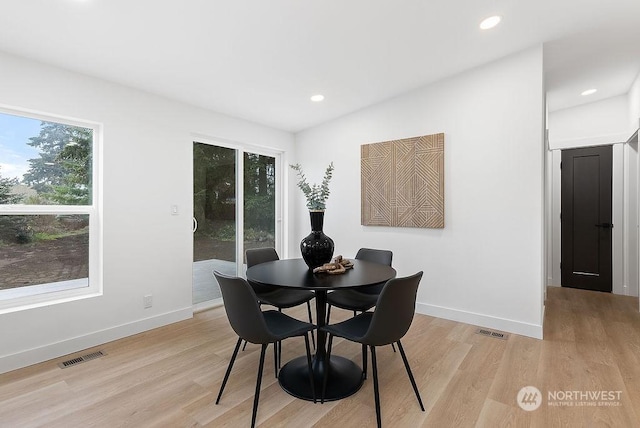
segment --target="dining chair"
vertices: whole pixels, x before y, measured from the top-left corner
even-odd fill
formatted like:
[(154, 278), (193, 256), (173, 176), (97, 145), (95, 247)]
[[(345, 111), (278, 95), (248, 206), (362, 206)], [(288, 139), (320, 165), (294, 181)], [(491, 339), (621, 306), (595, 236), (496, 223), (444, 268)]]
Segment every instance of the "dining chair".
[[(379, 295), (385, 283), (381, 283), (355, 289), (351, 289), (335, 290), (327, 295), (327, 310), (326, 323), (329, 324), (331, 310), (331, 306), (335, 306), (346, 310), (350, 310), (354, 312), (354, 317), (359, 312), (365, 312), (375, 306)], [(365, 248), (360, 248), (354, 259), (367, 261), (392, 266), (393, 251)], [(395, 347), (392, 343), (392, 347), (395, 353)]]
[[(425, 410), (405, 353), (401, 341), (411, 325), (414, 316), (417, 291), (423, 272), (421, 271), (413, 275), (402, 278), (391, 279), (384, 285), (373, 312), (365, 312), (347, 320), (336, 324), (324, 326), (320, 329), (328, 334), (327, 359), (330, 358), (333, 337), (338, 336), (354, 342), (362, 344), (363, 370), (363, 377), (366, 378), (367, 356), (367, 346), (371, 352), (377, 425), (381, 428), (381, 417), (377, 365), (375, 348), (381, 346), (396, 343), (402, 357), (404, 365), (421, 409)], [(324, 402), (327, 377), (327, 372), (324, 372), (321, 402)]]
[[(377, 299), (385, 283), (381, 283), (355, 289), (336, 290), (328, 294), (327, 299), (327, 324), (329, 321), (331, 306), (335, 306), (347, 310), (354, 311), (354, 316), (359, 312), (363, 312), (372, 308), (376, 305)], [(391, 266), (393, 254), (392, 251), (366, 248), (360, 248), (354, 259), (373, 262)]]
[[(276, 307), (280, 312), (283, 309), (294, 307), (306, 303), (308, 312), (309, 322), (312, 323), (311, 306), (309, 301), (315, 297), (314, 291), (306, 290), (299, 290), (259, 284), (249, 281), (249, 283), (253, 289), (257, 297), (260, 304), (266, 304)], [(279, 257), (275, 249), (271, 247), (263, 248), (248, 249), (245, 253), (246, 256), (247, 268), (266, 262), (279, 260)], [(315, 339), (312, 332), (312, 344), (315, 350)]]
[(216, 405), (219, 403), (239, 350), (242, 340), (261, 345), (261, 351), (254, 398), (251, 427), (255, 427), (266, 349), (269, 344), (273, 344), (276, 350), (276, 343), (291, 337), (304, 336), (311, 391), (315, 391), (309, 342), (309, 333), (316, 327), (312, 324), (298, 320), (275, 310), (261, 311), (257, 297), (248, 282), (243, 278), (228, 276), (214, 270), (214, 275), (218, 282), (220, 287), (227, 316), (232, 328), (238, 336), (235, 347), (216, 400)]

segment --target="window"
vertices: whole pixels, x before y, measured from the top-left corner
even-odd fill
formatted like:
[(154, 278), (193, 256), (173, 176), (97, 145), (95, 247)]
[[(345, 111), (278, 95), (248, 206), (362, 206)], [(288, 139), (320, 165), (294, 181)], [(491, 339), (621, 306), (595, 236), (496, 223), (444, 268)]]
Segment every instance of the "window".
[(99, 125), (1, 109), (0, 114), (0, 313), (96, 294), (100, 291), (98, 231), (96, 146), (99, 135)]

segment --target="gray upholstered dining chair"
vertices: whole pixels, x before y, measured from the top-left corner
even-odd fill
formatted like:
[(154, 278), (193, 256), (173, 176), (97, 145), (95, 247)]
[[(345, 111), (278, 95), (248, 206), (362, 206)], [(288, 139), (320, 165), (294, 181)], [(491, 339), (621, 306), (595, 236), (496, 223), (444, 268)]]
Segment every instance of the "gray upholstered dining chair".
[(255, 427), (265, 355), (268, 344), (273, 344), (276, 350), (276, 343), (291, 337), (304, 336), (311, 389), (315, 391), (308, 334), (316, 327), (312, 324), (298, 320), (275, 310), (261, 312), (256, 295), (248, 282), (242, 278), (228, 276), (214, 270), (214, 275), (219, 283), (227, 316), (232, 328), (238, 336), (236, 344), (217, 397), (215, 404), (219, 403), (239, 350), (242, 340), (261, 345), (261, 351), (254, 398), (251, 427)]
[[(402, 345), (401, 340), (407, 332), (412, 322), (414, 316), (417, 291), (423, 272), (421, 271), (411, 276), (389, 280), (382, 288), (374, 312), (366, 312), (339, 323), (322, 327), (321, 330), (328, 333), (327, 359), (330, 358), (333, 337), (338, 336), (354, 342), (362, 344), (363, 368), (363, 374), (366, 378), (367, 357), (367, 346), (371, 352), (374, 387), (374, 394), (377, 422), (379, 428), (381, 424), (381, 415), (376, 354), (376, 347), (397, 343), (404, 365), (421, 409), (425, 411), (421, 398)], [(327, 372), (324, 373), (321, 403), (324, 399), (327, 377)]]

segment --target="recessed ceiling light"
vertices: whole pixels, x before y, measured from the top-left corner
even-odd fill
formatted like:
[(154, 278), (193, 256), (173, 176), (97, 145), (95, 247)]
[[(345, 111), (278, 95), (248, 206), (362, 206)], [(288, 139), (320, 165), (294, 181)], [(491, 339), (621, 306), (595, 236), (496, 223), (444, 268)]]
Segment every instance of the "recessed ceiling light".
[(317, 94), (310, 97), (310, 100), (314, 102), (320, 102), (324, 100), (324, 96), (320, 94)]
[(597, 93), (597, 89), (590, 89), (583, 91), (581, 94), (582, 96), (586, 96), (594, 94), (596, 91)]
[(480, 24), (480, 28), (484, 30), (493, 28), (494, 27), (500, 23), (501, 19), (501, 17), (496, 15), (487, 18), (483, 20)]

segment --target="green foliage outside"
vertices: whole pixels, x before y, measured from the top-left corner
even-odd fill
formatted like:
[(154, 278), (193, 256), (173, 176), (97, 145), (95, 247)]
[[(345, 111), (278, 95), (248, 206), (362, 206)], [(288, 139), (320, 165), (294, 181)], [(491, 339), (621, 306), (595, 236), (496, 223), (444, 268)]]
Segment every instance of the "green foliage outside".
[(244, 213), (245, 241), (249, 232), (260, 235), (258, 231), (264, 231), (269, 233), (273, 236), (275, 232), (275, 158), (255, 154), (245, 153), (244, 160)]
[[(38, 149), (39, 153), (37, 158), (29, 160), (29, 169), (23, 177), (23, 183), (28, 185), (38, 193), (34, 195), (24, 196), (11, 193), (13, 186), (18, 184), (17, 179), (8, 179), (0, 177), (0, 204), (10, 204), (25, 203), (31, 205), (91, 205), (92, 150), (93, 130), (91, 129), (43, 121), (38, 135), (30, 138), (27, 144)], [(42, 219), (47, 217), (51, 220), (49, 228), (59, 220), (58, 216), (2, 215), (0, 219), (0, 242), (25, 244), (34, 241), (53, 239), (75, 233), (67, 231), (66, 224), (61, 223), (54, 227), (54, 233), (42, 231)], [(83, 233), (87, 233), (83, 224)]]
[(235, 150), (204, 144), (194, 144), (194, 216), (198, 223), (198, 234), (209, 234), (214, 227), (211, 222), (215, 220), (233, 220), (235, 215)]
[(51, 203), (62, 205), (87, 205), (91, 203), (91, 194), (92, 158), (91, 154), (93, 135), (93, 129), (84, 128), (49, 122), (42, 122), (39, 135), (30, 139), (29, 145), (40, 150), (39, 158), (29, 159), (30, 166), (29, 170), (24, 176), (24, 182), (36, 190), (38, 194), (51, 201)]
[[(12, 216), (0, 216), (0, 244), (7, 242), (13, 242), (20, 243), (29, 242), (31, 237), (29, 225), (24, 218), (19, 218)], [(3, 178), (0, 174), (0, 204), (15, 204), (21, 202), (22, 196), (11, 193), (13, 186), (19, 184), (16, 179)]]
[(19, 202), (23, 198), (19, 195), (13, 194), (12, 191), (13, 186), (18, 184), (17, 179), (3, 178), (0, 170), (0, 204), (14, 204)]
[[(236, 178), (236, 150), (205, 144), (195, 143), (194, 148), (194, 214), (198, 224), (196, 239), (201, 236), (222, 241), (235, 241), (236, 202), (235, 198)], [(275, 229), (275, 158), (249, 153), (245, 153), (243, 173), (244, 197), (244, 231), (245, 241), (261, 242), (274, 239)]]

